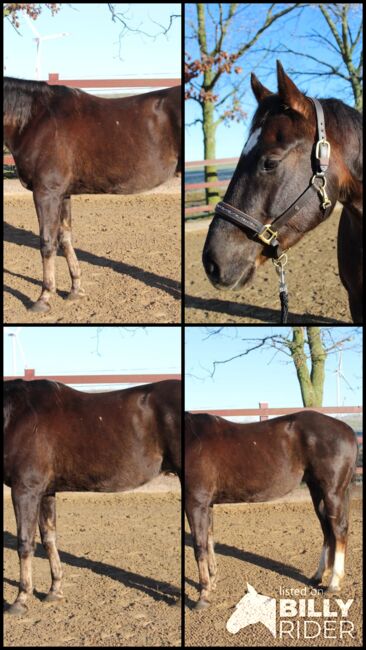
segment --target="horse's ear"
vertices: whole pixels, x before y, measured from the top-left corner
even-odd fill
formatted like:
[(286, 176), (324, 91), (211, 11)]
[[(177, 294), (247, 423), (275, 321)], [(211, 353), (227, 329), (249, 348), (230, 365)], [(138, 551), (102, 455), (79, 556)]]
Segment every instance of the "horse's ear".
[(282, 103), (303, 115), (307, 118), (311, 116), (312, 109), (310, 103), (293, 82), (286, 74), (279, 59), (277, 61), (278, 92), (278, 93)]
[(262, 101), (267, 97), (273, 94), (273, 93), (264, 86), (263, 86), (254, 73), (251, 73), (251, 85), (253, 93), (258, 103)]

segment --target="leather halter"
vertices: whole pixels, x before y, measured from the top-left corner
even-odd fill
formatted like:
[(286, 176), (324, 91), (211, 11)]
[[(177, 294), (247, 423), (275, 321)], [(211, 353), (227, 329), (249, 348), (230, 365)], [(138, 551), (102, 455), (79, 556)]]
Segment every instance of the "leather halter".
[[(310, 193), (314, 191), (320, 195), (321, 207), (326, 217), (331, 204), (326, 192), (326, 181), (325, 174), (329, 165), (331, 147), (326, 138), (325, 124), (323, 108), (318, 100), (314, 98), (309, 98), (313, 104), (315, 109), (317, 126), (317, 140), (315, 144), (315, 166), (314, 173), (308, 186), (286, 210), (278, 216), (269, 224), (263, 224), (253, 217), (223, 201), (218, 203), (215, 207), (215, 216), (223, 218), (246, 230), (252, 231), (252, 238), (271, 248), (272, 257), (279, 258), (283, 253), (277, 238), (279, 228), (286, 224), (308, 201)], [(321, 184), (317, 185), (318, 179)]]

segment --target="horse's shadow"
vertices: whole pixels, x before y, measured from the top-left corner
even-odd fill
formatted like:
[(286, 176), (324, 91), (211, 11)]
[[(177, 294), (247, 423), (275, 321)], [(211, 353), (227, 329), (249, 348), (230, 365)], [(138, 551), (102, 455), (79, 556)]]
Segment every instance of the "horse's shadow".
[[(253, 318), (264, 323), (278, 323), (279, 319), (279, 310), (226, 300), (207, 298), (203, 298), (186, 294), (184, 300), (186, 308), (198, 309), (223, 314), (226, 316), (236, 316), (244, 318)], [(296, 314), (293, 312), (289, 312), (288, 323), (305, 324), (346, 324), (347, 322), (308, 313)]]
[[(311, 584), (310, 579), (294, 567), (288, 564), (247, 551), (243, 550), (231, 545), (215, 542), (215, 553), (234, 558), (276, 573), (280, 576), (289, 578), (307, 586)], [(192, 539), (190, 533), (185, 533), (185, 545), (193, 548)], [(191, 610), (196, 603), (185, 595), (185, 603)], [(185, 576), (186, 582), (197, 589), (199, 588), (199, 584)]]
[[(93, 254), (75, 247), (75, 252), (80, 262), (85, 262), (94, 266), (98, 266), (107, 267), (120, 274), (129, 276), (155, 289), (160, 289), (178, 301), (181, 297), (181, 290), (180, 283), (164, 276), (148, 271), (136, 266), (119, 261), (115, 261), (102, 256)], [(18, 228), (6, 222), (4, 224), (4, 241), (39, 250), (39, 237), (29, 230)], [(21, 277), (29, 281), (27, 277), (18, 274), (17, 277)], [(42, 284), (31, 279), (30, 281), (37, 284)], [(59, 250), (58, 255), (63, 256)]]
[[(75, 555), (66, 551), (59, 551), (60, 560), (64, 564), (73, 567), (88, 569), (99, 575), (108, 577), (121, 583), (127, 587), (136, 589), (148, 595), (156, 601), (163, 602), (171, 606), (176, 604), (180, 597), (180, 590), (169, 583), (142, 575), (108, 564), (80, 556)], [(7, 531), (4, 534), (4, 547), (16, 551), (17, 543), (17, 537), (11, 533)], [(48, 561), (47, 557), (41, 543), (36, 543), (35, 552), (35, 557), (40, 557)], [(34, 595), (41, 600), (46, 594), (35, 590)], [(13, 586), (18, 586), (18, 582), (5, 578), (5, 582)], [(9, 609), (9, 604), (5, 602), (5, 609)]]

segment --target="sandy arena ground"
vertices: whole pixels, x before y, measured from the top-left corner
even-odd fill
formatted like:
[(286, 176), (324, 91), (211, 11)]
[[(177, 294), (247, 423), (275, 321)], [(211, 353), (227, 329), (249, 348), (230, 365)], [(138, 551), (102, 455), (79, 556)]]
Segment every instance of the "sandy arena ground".
[(174, 178), (158, 188), (144, 194), (124, 196), (114, 195), (81, 195), (72, 197), (73, 235), (75, 250), (81, 266), (86, 297), (76, 303), (63, 300), (70, 288), (70, 280), (65, 259), (59, 252), (56, 262), (57, 293), (51, 301), (52, 310), (47, 314), (34, 314), (26, 310), (40, 293), (42, 276), (38, 223), (31, 192), (23, 189), (18, 180), (6, 180), (4, 184), (5, 199), (4, 252), (4, 319), (6, 323), (176, 323), (181, 321), (181, 178)]
[[(279, 323), (278, 277), (270, 261), (259, 268), (252, 283), (236, 292), (232, 291), (216, 290), (210, 283), (205, 274), (201, 259), (208, 226), (207, 220), (186, 224), (185, 245), (185, 311), (187, 323)], [(328, 220), (306, 235), (294, 248), (289, 251), (286, 278), (289, 294), (289, 323), (306, 324), (311, 323), (324, 324), (329, 323), (336, 324), (352, 322), (349, 310), (347, 293), (339, 279), (337, 257), (337, 238), (339, 215), (334, 213)]]
[[(58, 547), (64, 573), (64, 601), (55, 605), (42, 602), (50, 586), (49, 566), (37, 533), (36, 556), (33, 561), (34, 594), (29, 600), (29, 611), (22, 619), (5, 614), (5, 634), (4, 643), (5, 647), (56, 646), (179, 646), (181, 642), (181, 603), (179, 599), (181, 584), (181, 511), (179, 483), (177, 479), (164, 477), (137, 491), (122, 494), (60, 493), (57, 497), (58, 525)], [(5, 582), (4, 587), (5, 609), (16, 597), (19, 578), (15, 522), (11, 501), (7, 490), (5, 498)]]
[[(239, 600), (246, 594), (248, 582), (261, 594), (278, 599), (280, 588), (303, 588), (308, 586), (307, 580), (317, 568), (322, 544), (322, 535), (319, 523), (305, 490), (305, 496), (301, 500), (261, 504), (222, 505), (214, 507), (214, 527), (215, 549), (218, 566), (218, 581), (211, 608), (195, 612), (192, 608), (198, 597), (198, 575), (192, 547), (188, 524), (186, 522), (185, 605), (185, 634), (187, 646), (238, 646), (286, 647), (299, 646), (362, 646), (361, 628), (362, 620), (362, 503), (359, 497), (352, 499), (348, 551), (346, 559), (346, 575), (341, 595), (315, 596), (315, 609), (319, 610), (324, 598), (354, 599), (347, 618), (353, 622), (355, 627), (355, 638), (325, 639), (323, 635), (312, 638), (278, 638), (278, 602), (277, 607), (277, 638), (261, 623), (251, 624), (234, 635), (226, 631), (226, 624)], [(289, 620), (303, 622), (303, 618), (296, 617)], [(309, 627), (309, 634), (315, 634), (314, 627)], [(302, 598), (311, 598), (308, 591)], [(310, 620), (321, 620), (313, 617), (306, 617)]]

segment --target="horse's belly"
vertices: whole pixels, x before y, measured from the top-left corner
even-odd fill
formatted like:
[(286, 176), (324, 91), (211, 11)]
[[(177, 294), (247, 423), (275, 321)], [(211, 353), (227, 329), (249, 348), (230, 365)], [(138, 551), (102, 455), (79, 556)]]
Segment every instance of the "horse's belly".
[(138, 463), (134, 463), (132, 458), (129, 463), (123, 464), (111, 471), (90, 468), (88, 474), (85, 476), (75, 468), (71, 472), (55, 477), (55, 481), (53, 485), (54, 491), (83, 491), (106, 492), (119, 492), (134, 489), (148, 482), (160, 474), (162, 463), (162, 458), (159, 454), (153, 460), (141, 458)]
[(221, 486), (215, 500), (216, 503), (262, 502), (264, 502), (283, 497), (297, 487), (300, 483), (303, 476), (303, 470), (301, 469), (287, 476), (273, 476), (269, 479), (263, 481), (257, 480), (250, 480), (243, 476), (235, 485), (231, 484), (227, 486)]

